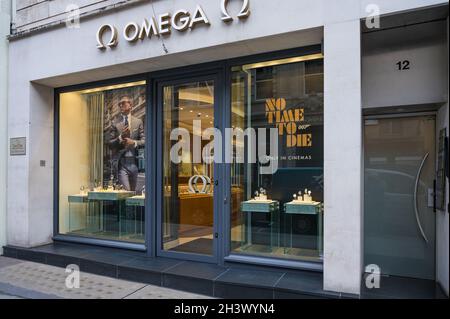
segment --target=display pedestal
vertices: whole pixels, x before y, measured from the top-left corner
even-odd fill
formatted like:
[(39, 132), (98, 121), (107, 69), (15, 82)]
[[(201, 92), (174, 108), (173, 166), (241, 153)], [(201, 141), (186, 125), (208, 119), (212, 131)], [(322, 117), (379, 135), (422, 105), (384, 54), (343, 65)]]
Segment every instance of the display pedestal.
[(279, 246), (280, 242), (279, 231), (280, 218), (279, 209), (279, 202), (274, 200), (250, 200), (241, 203), (241, 211), (246, 213), (245, 217), (246, 219), (246, 223), (245, 236), (243, 236), (243, 242), (241, 246), (244, 251), (252, 246), (252, 214), (256, 213), (261, 214), (270, 214), (270, 253)]
[(145, 205), (145, 196), (139, 195), (141, 196), (133, 196), (126, 199), (125, 203), (127, 211), (127, 215), (133, 216), (133, 218), (126, 218), (125, 225), (125, 232), (128, 234), (133, 234), (136, 238), (140, 237), (143, 241), (144, 231)]
[(68, 195), (69, 210), (68, 227), (68, 231), (71, 232), (83, 229), (87, 227), (89, 221), (88, 208), (88, 198), (87, 194), (78, 194), (74, 195)]
[(321, 258), (323, 255), (323, 207), (322, 203), (313, 201), (309, 202), (297, 201), (292, 201), (284, 205), (285, 220), (285, 224), (289, 226), (289, 231), (288, 235), (289, 241), (289, 247), (285, 253), (288, 253), (291, 248), (292, 250), (292, 239), (293, 235), (292, 224), (292, 215), (316, 215), (318, 220), (317, 225), (317, 231), (318, 235), (317, 244), (317, 249)]
[[(123, 225), (123, 221), (127, 222), (126, 213), (126, 200), (135, 197), (129, 203), (144, 208), (144, 200), (135, 195), (135, 192), (127, 191), (90, 191), (85, 194), (68, 195), (69, 211), (69, 225), (68, 232), (77, 235), (100, 237), (114, 237), (119, 239), (127, 234), (127, 226)], [(145, 218), (142, 213), (141, 219)]]

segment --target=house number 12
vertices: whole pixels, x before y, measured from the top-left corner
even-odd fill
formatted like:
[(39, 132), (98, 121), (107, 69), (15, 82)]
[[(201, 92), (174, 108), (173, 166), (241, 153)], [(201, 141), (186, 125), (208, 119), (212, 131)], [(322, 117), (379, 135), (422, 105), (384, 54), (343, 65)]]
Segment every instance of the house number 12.
[(408, 60), (402, 60), (404, 61), (400, 61), (397, 63), (395, 64), (398, 66), (398, 70), (401, 71), (406, 70), (410, 70), (410, 61)]

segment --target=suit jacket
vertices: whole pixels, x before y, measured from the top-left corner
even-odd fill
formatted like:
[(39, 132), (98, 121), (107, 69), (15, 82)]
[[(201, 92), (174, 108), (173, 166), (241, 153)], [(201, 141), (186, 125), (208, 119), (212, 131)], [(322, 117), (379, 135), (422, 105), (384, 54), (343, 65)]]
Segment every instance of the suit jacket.
[(112, 152), (111, 156), (113, 161), (115, 161), (115, 165), (117, 165), (123, 156), (136, 158), (137, 154), (136, 148), (141, 146), (145, 146), (145, 132), (143, 122), (139, 119), (133, 116), (130, 116), (129, 128), (130, 132), (130, 138), (136, 142), (136, 147), (134, 145), (126, 147), (121, 141), (121, 137), (120, 136), (125, 126), (122, 114), (120, 114), (114, 118), (108, 133), (108, 143), (109, 147)]

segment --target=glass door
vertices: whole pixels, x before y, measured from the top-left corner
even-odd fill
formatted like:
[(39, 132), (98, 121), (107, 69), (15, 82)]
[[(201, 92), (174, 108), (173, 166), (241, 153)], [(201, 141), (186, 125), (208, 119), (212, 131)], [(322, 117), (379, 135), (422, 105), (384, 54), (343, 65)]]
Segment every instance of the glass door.
[(380, 266), (381, 274), (435, 280), (435, 215), (433, 211), (433, 184), (435, 173), (435, 118), (431, 116), (415, 116), (413, 117), (369, 119), (365, 122), (365, 216), (365, 265), (374, 264)]
[(217, 91), (216, 86), (217, 76), (206, 77), (162, 83), (159, 86), (159, 102), (162, 112), (162, 173), (162, 196), (158, 237), (160, 241), (158, 255), (213, 262), (217, 261), (217, 187), (217, 164), (213, 161), (214, 151), (214, 137), (213, 133), (216, 126)]

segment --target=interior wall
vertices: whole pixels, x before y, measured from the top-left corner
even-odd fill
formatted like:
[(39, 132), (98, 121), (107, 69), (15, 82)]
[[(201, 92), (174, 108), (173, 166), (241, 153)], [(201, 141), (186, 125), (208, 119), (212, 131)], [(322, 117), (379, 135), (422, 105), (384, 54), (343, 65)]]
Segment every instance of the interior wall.
[[(60, 200), (59, 203), (59, 227), (60, 233), (64, 233), (68, 231), (69, 205), (67, 198), (68, 196), (80, 193), (80, 186), (88, 187), (89, 172), (88, 134), (89, 130), (87, 102), (81, 94), (75, 92), (60, 94), (60, 141), (59, 145), (60, 171), (60, 176), (65, 178), (60, 178), (59, 191)], [(75, 225), (82, 223), (81, 216), (73, 216), (71, 220)]]

